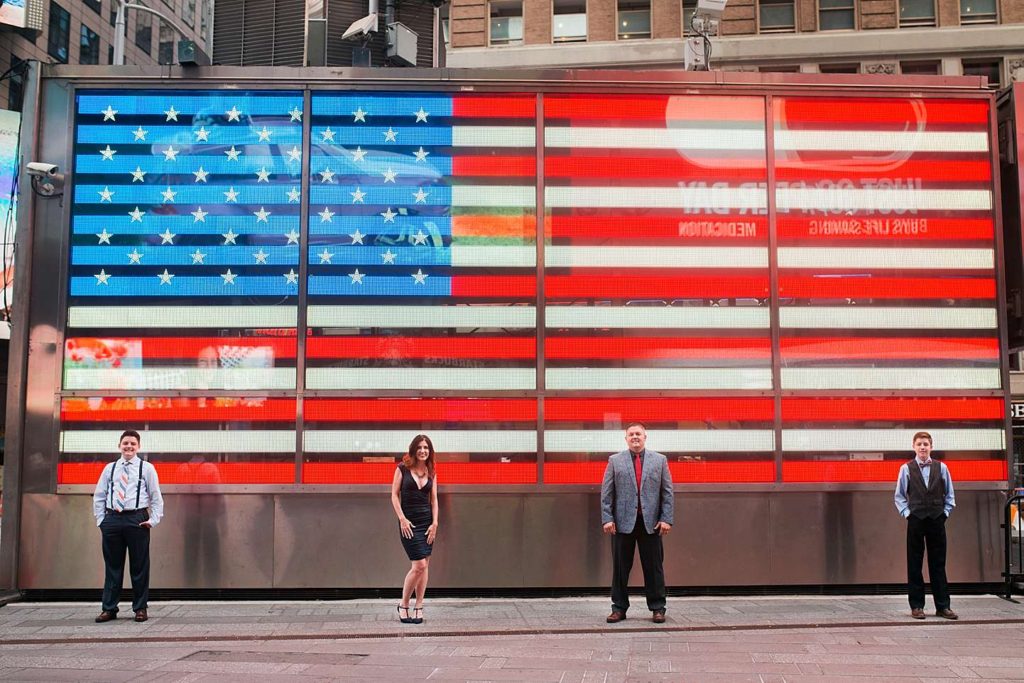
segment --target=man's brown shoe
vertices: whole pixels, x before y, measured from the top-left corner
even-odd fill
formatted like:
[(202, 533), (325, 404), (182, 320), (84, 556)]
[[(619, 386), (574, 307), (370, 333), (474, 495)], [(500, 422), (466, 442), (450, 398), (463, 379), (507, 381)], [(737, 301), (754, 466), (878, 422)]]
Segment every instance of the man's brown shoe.
[(606, 623), (617, 623), (626, 619), (626, 613), (619, 611), (612, 611), (606, 619)]
[(957, 620), (958, 616), (955, 612), (948, 608), (935, 611), (937, 616), (950, 620)]
[(919, 619), (925, 619), (925, 613), (923, 608), (912, 608), (911, 613), (912, 618)]
[(147, 609), (141, 609), (137, 611), (136, 610), (134, 620), (137, 622), (144, 622), (148, 620)]
[(653, 610), (652, 621), (655, 623), (665, 623), (666, 619), (666, 615), (665, 610)]
[(104, 623), (113, 620), (117, 619), (117, 614), (113, 611), (104, 610), (95, 619), (95, 623)]

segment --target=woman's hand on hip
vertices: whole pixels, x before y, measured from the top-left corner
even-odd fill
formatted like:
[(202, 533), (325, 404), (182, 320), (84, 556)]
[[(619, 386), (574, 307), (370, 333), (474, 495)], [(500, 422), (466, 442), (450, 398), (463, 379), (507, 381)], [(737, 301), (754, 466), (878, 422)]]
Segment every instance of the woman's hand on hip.
[(414, 525), (406, 518), (402, 517), (399, 521), (400, 521), (400, 526), (401, 534), (404, 538), (409, 539), (413, 539), (413, 531)]

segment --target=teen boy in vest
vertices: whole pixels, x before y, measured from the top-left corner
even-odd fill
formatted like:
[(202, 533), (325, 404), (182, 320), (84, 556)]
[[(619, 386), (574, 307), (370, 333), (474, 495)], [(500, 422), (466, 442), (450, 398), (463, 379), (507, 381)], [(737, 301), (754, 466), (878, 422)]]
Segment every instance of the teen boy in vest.
[(895, 491), (895, 504), (898, 511), (907, 521), (907, 562), (909, 597), (912, 618), (925, 619), (925, 589), (922, 568), (924, 554), (927, 547), (929, 573), (937, 616), (953, 620), (959, 616), (950, 609), (950, 598), (945, 568), (946, 558), (946, 540), (945, 523), (955, 504), (953, 485), (948, 469), (945, 464), (931, 458), (932, 436), (926, 432), (917, 432), (912, 439), (916, 457), (901, 466)]

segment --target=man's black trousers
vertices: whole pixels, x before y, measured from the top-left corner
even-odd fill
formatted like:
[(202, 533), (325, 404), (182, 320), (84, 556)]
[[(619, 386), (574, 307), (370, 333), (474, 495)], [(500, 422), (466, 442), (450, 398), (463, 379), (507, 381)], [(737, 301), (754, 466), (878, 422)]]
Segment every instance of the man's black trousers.
[(935, 518), (919, 518), (912, 515), (907, 520), (907, 561), (909, 600), (911, 608), (925, 608), (925, 586), (922, 569), (923, 559), (926, 551), (931, 586), (936, 610), (950, 609), (950, 598), (945, 568), (946, 560), (946, 551), (945, 514)]
[(145, 509), (132, 512), (120, 514), (108, 512), (101, 523), (102, 549), (105, 566), (105, 578), (102, 599), (102, 610), (117, 612), (122, 587), (126, 550), (129, 558), (130, 574), (133, 592), (133, 611), (147, 608), (148, 602), (150, 562), (149, 557), (150, 536), (151, 532), (149, 528), (139, 526), (149, 518)]
[(628, 533), (618, 530), (611, 537), (613, 559), (612, 598), (612, 610), (626, 613), (629, 607), (628, 585), (629, 575), (633, 565), (635, 552), (638, 547), (644, 578), (647, 607), (652, 611), (666, 609), (666, 593), (663, 566), (663, 543), (660, 535), (647, 533), (642, 519), (639, 514), (633, 530)]

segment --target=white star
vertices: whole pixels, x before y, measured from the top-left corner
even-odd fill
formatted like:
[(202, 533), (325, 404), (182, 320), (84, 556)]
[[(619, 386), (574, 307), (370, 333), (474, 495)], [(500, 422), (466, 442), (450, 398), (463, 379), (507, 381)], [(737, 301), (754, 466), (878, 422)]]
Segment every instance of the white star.
[(108, 281), (111, 276), (106, 273), (104, 269), (101, 269), (100, 273), (93, 276), (97, 279), (97, 285), (108, 285)]
[(322, 212), (318, 213), (321, 219), (321, 222), (331, 222), (334, 215), (334, 213), (329, 210), (329, 207), (325, 207)]
[(367, 152), (361, 149), (361, 146), (359, 146), (352, 152), (354, 161), (360, 162), (364, 161), (366, 156)]
[(424, 191), (421, 186), (414, 195), (415, 203), (426, 203), (426, 198), (430, 195)]
[(321, 175), (321, 183), (331, 182), (335, 174), (331, 169), (326, 168), (322, 171), (318, 173)]
[(140, 125), (133, 133), (135, 141), (145, 141), (148, 131), (144, 130)]
[(258, 263), (266, 264), (268, 255), (261, 249), (257, 252), (252, 254), (257, 264)]
[(294, 161), (301, 161), (301, 150), (297, 146), (293, 146), (293, 148), (287, 152), (289, 162)]
[(414, 245), (421, 244), (426, 244), (427, 239), (427, 235), (423, 233), (422, 228), (414, 235), (412, 235), (412, 242)]
[(364, 244), (363, 237), (364, 239), (365, 235), (359, 231), (358, 227), (354, 232), (349, 235), (352, 241), (351, 244)]
[(424, 110), (422, 105), (418, 111), (413, 113), (416, 117), (415, 122), (427, 122), (427, 118), (430, 114)]
[(97, 191), (100, 196), (100, 202), (112, 202), (112, 197), (115, 193), (109, 190), (109, 187), (104, 187), (103, 191)]
[(288, 195), (288, 201), (296, 203), (300, 201), (301, 193), (299, 189), (294, 187), (289, 190)]
[(364, 200), (366, 193), (362, 191), (358, 186), (355, 191), (349, 193), (352, 197), (352, 203), (364, 203)]
[(286, 280), (286, 284), (298, 284), (298, 274), (292, 269), (287, 273), (283, 274), (283, 276)]
[(322, 264), (327, 263), (331, 263), (331, 260), (334, 254), (328, 251), (325, 246), (323, 251), (319, 255), (321, 265)]
[(256, 212), (253, 212), (258, 222), (268, 223), (268, 218), (271, 214), (271, 212), (267, 212), (264, 207), (261, 206), (260, 210)]
[(359, 272), (357, 267), (356, 270), (348, 275), (351, 279), (351, 284), (362, 284), (362, 280), (365, 274)]
[(99, 150), (103, 161), (112, 160), (117, 151), (112, 149), (109, 144), (108, 144), (104, 150)]
[(194, 182), (207, 182), (207, 178), (210, 172), (206, 172), (201, 166), (196, 172), (192, 172), (195, 177)]
[(269, 130), (265, 125), (262, 130), (258, 132), (258, 142), (269, 141), (273, 131)]
[(381, 254), (384, 264), (394, 264), (395, 260), (396, 254), (392, 252), (389, 248), (385, 253)]
[(209, 131), (205, 130), (205, 126), (201, 126), (199, 130), (193, 132), (196, 138), (196, 142), (202, 141), (205, 142), (209, 142)]
[(176, 157), (179, 151), (174, 149), (173, 146), (169, 146), (162, 152), (165, 156), (165, 161), (176, 161)]
[(231, 272), (230, 267), (226, 273), (220, 275), (224, 280), (225, 285), (229, 284), (233, 285), (235, 279), (238, 275)]
[(231, 109), (225, 112), (228, 122), (235, 121), (240, 121), (240, 115), (242, 112), (238, 110), (234, 104)]
[(237, 203), (239, 192), (235, 191), (233, 187), (229, 187), (229, 191), (223, 192), (226, 198), (225, 202), (233, 202)]
[(382, 174), (384, 178), (385, 183), (389, 182), (394, 183), (396, 178), (396, 173), (389, 166)]
[(417, 273), (412, 274), (411, 276), (414, 280), (414, 284), (421, 284), (425, 285), (425, 281), (428, 275), (422, 272), (422, 269), (418, 269)]
[(360, 106), (356, 111), (352, 113), (354, 117), (354, 122), (366, 122), (365, 116), (367, 112), (363, 111)]
[(140, 181), (144, 183), (144, 177), (147, 172), (142, 170), (140, 166), (137, 166), (136, 170), (132, 174), (133, 178), (132, 182)]
[(229, 228), (229, 230), (227, 233), (223, 233), (222, 236), (225, 240), (224, 244), (236, 244), (236, 239), (238, 235), (234, 233), (232, 228)]
[(166, 227), (164, 233), (159, 234), (162, 240), (161, 244), (173, 244), (173, 239), (177, 235), (170, 232)]
[(414, 153), (417, 162), (425, 162), (427, 157), (430, 153), (424, 150), (422, 146)]
[(204, 260), (207, 254), (203, 253), (197, 248), (196, 252), (194, 252), (191, 256), (193, 260), (193, 264), (204, 264)]
[(111, 105), (108, 104), (107, 109), (102, 111), (104, 115), (103, 121), (105, 122), (109, 120), (116, 121), (117, 110), (113, 110)]
[(174, 203), (177, 192), (172, 189), (171, 187), (167, 187), (162, 193), (164, 203), (170, 202)]
[(390, 126), (389, 129), (383, 133), (385, 137), (385, 142), (397, 142), (396, 137), (397, 134)]
[(103, 228), (102, 232), (96, 235), (99, 239), (98, 244), (111, 244), (110, 239), (114, 234), (107, 232), (106, 228)]
[(134, 250), (127, 255), (130, 264), (141, 264), (141, 259), (143, 255), (136, 250), (138, 249), (132, 249)]
[(208, 214), (208, 212), (204, 212), (201, 207), (197, 207), (195, 211), (191, 212), (194, 218), (194, 223), (199, 222), (205, 222), (205, 218)]
[(172, 273), (171, 275), (166, 267), (163, 273), (156, 275), (160, 280), (160, 286), (166, 284), (170, 285), (171, 281), (174, 276)]
[(286, 233), (287, 240), (287, 244), (291, 244), (293, 243), (298, 244), (300, 235), (298, 232), (293, 229), (291, 232)]
[(395, 218), (398, 214), (392, 211), (390, 207), (384, 212), (380, 214), (384, 219), (384, 223), (392, 222), (393, 224)]
[(145, 214), (145, 212), (141, 212), (137, 205), (134, 210), (128, 214), (131, 216), (131, 222), (142, 222), (142, 218)]
[(257, 173), (258, 178), (257, 182), (269, 182), (269, 171), (263, 166)]
[(241, 151), (236, 149), (233, 144), (230, 149), (224, 152), (227, 157), (227, 160), (232, 161), (238, 161)]
[(329, 126), (325, 130), (321, 131), (322, 142), (329, 142), (334, 143), (334, 139), (335, 133)]
[(290, 122), (301, 122), (302, 111), (295, 107), (289, 112), (290, 118)]
[(169, 109), (164, 111), (166, 117), (166, 121), (178, 121), (177, 117), (179, 112), (176, 111), (173, 105)]

